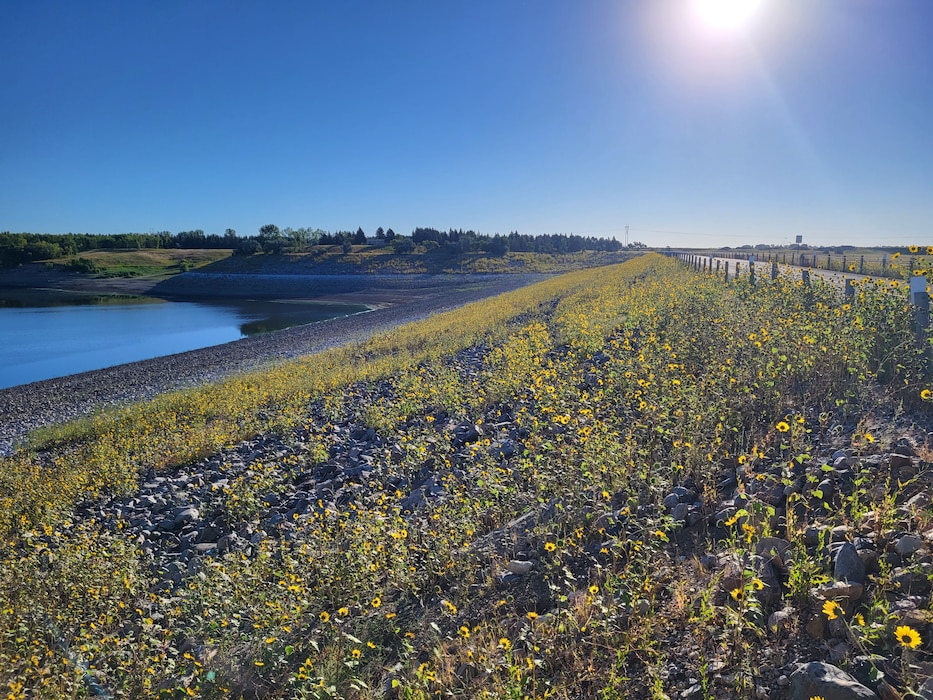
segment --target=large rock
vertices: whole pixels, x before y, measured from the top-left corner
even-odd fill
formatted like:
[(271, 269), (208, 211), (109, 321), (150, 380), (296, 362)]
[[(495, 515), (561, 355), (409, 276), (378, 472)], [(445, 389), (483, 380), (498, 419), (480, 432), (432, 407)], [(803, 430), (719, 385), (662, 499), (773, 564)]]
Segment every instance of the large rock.
[(800, 666), (791, 676), (791, 700), (811, 700), (811, 698), (820, 696), (826, 700), (879, 700), (878, 696), (871, 690), (857, 681), (853, 676), (830, 664), (815, 661)]
[(845, 542), (839, 549), (835, 556), (834, 569), (834, 578), (838, 581), (842, 581), (854, 583), (865, 584), (866, 576), (865, 566), (858, 554), (854, 545), (849, 542)]
[(924, 545), (923, 540), (918, 536), (911, 534), (906, 534), (899, 538), (895, 546), (896, 553), (903, 557), (909, 556), (920, 550)]

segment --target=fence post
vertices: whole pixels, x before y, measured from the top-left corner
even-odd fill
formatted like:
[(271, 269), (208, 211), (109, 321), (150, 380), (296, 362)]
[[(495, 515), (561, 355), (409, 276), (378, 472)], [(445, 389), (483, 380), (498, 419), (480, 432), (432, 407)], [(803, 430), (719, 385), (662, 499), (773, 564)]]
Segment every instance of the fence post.
[(929, 365), (931, 348), (926, 338), (930, 322), (930, 299), (927, 289), (927, 281), (924, 275), (915, 275), (910, 278), (910, 299), (914, 307), (915, 323), (915, 336), (918, 346), (922, 347), (924, 357), (927, 363), (927, 372), (931, 371)]
[(859, 273), (860, 274), (864, 274), (864, 271), (865, 259), (863, 254), (860, 258)]
[(885, 271), (887, 267), (887, 256), (885, 252), (882, 257), (882, 271)]
[(726, 260), (724, 265), (725, 275), (725, 281), (728, 282), (729, 280), (729, 264), (730, 264), (728, 260)]
[(809, 270), (804, 269), (802, 272), (802, 281), (805, 286), (808, 287), (810, 286), (810, 275)]
[(843, 255), (842, 271), (844, 272), (848, 269), (847, 264), (847, 256)]
[(749, 271), (750, 283), (753, 287), (755, 284), (755, 265), (752, 261), (749, 264)]
[(844, 294), (845, 298), (850, 300), (854, 298), (854, 288), (852, 279), (844, 278), (845, 288)]
[(771, 272), (771, 276), (772, 280), (776, 280), (778, 276), (778, 264), (775, 259), (772, 263)]

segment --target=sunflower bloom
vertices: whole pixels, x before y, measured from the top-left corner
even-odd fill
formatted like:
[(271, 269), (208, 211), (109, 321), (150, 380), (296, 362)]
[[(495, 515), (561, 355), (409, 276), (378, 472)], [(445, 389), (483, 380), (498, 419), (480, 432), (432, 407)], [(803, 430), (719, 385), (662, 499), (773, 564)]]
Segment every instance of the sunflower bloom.
[(777, 431), (783, 433), (789, 432), (790, 428), (789, 424), (785, 421), (780, 421), (775, 426)]
[(836, 600), (827, 600), (822, 607), (822, 612), (826, 615), (829, 620), (833, 620), (842, 615), (843, 611), (842, 607)]
[(902, 646), (914, 649), (918, 647), (921, 643), (921, 638), (919, 633), (911, 627), (906, 625), (902, 625), (897, 627), (895, 631), (895, 637)]

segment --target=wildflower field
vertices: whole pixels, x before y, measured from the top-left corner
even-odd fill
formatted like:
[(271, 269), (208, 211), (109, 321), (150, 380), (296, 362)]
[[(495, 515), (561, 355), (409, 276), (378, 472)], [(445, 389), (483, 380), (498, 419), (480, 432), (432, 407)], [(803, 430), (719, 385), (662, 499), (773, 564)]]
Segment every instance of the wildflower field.
[(931, 595), (931, 401), (933, 388), (904, 291), (867, 280), (850, 302), (819, 282), (807, 288), (786, 279), (724, 282), (652, 253), (616, 266), (577, 271), (348, 346), (36, 433), (24, 448), (0, 463), (0, 697), (251, 698), (491, 697), (522, 698), (812, 697), (820, 691), (794, 675), (795, 662), (831, 662), (878, 692), (918, 690), (929, 674)]

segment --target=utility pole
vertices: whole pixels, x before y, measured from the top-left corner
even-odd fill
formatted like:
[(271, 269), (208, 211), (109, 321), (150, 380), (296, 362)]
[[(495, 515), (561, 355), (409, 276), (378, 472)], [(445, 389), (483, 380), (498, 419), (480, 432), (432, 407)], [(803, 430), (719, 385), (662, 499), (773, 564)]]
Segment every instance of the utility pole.
[(629, 243), (629, 225), (625, 225), (625, 242), (626, 248), (628, 247)]

